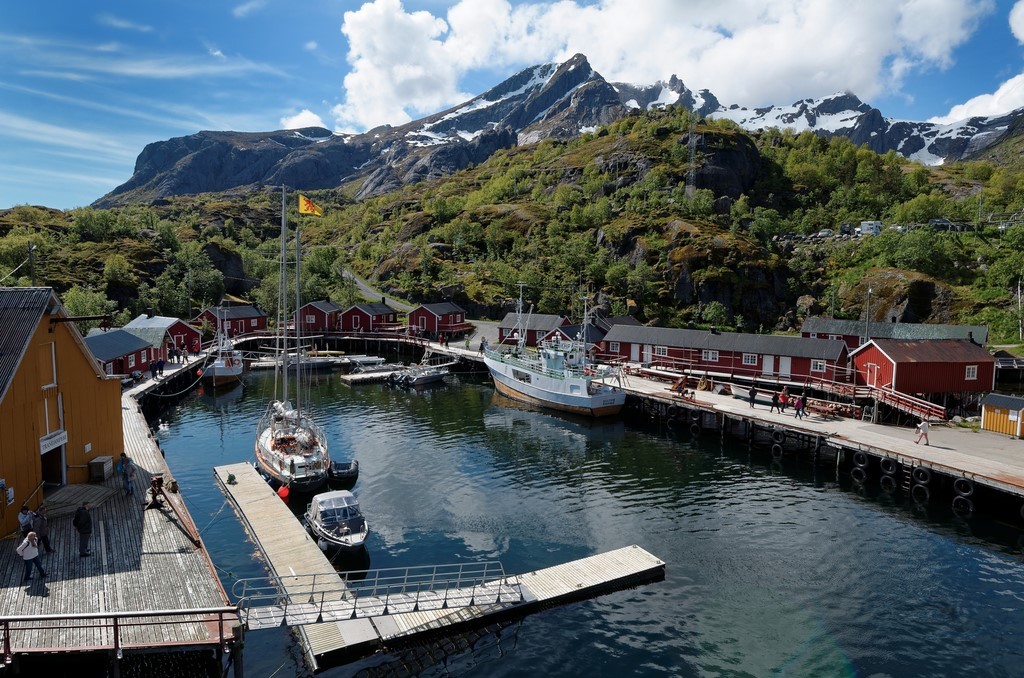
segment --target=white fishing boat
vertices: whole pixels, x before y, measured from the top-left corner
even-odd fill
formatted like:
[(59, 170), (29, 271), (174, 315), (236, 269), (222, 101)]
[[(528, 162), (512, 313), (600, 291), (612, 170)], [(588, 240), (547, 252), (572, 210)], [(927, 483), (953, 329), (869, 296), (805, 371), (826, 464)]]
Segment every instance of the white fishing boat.
[(228, 339), (223, 330), (222, 309), (218, 308), (217, 312), (218, 318), (218, 324), (216, 336), (217, 353), (212, 363), (203, 368), (201, 378), (206, 386), (219, 387), (240, 382), (243, 373), (245, 369), (245, 363), (241, 352), (234, 349), (232, 342)]
[[(517, 339), (516, 345), (510, 349), (506, 346), (489, 346), (484, 349), (484, 361), (492, 377), (497, 391), (510, 398), (535, 405), (592, 417), (599, 417), (617, 414), (625, 403), (625, 392), (609, 385), (604, 381), (618, 377), (618, 370), (612, 367), (588, 363), (585, 337), (580, 336), (568, 341), (560, 337), (541, 342), (537, 349), (525, 347), (526, 327), (522, 314), (522, 292), (517, 303), (517, 327), (513, 334)], [(588, 317), (585, 311), (581, 332), (585, 332)]]
[[(299, 369), (287, 370), (281, 360), (275, 369), (275, 393), (258, 425), (255, 446), (255, 456), (260, 469), (273, 480), (297, 492), (312, 492), (322, 487), (328, 479), (331, 462), (325, 433), (302, 408), (303, 386), (302, 352), (296, 352)], [(282, 186), (282, 214), (278, 314), (277, 355), (288, 355), (287, 251), (286, 193)], [(296, 290), (302, 290), (299, 278), (299, 238), (296, 230)], [(294, 384), (294, 403), (290, 400), (289, 373), (292, 373)], [(302, 337), (295, 336), (295, 342), (298, 346)], [(297, 297), (296, 308), (300, 305)]]
[(349, 490), (335, 490), (315, 495), (307, 506), (303, 519), (304, 525), (323, 551), (334, 550), (353, 551), (363, 548), (369, 533), (369, 526), (361, 512), (357, 500)]
[(444, 382), (445, 378), (449, 373), (447, 367), (430, 365), (411, 365), (389, 375), (389, 381), (402, 386), (408, 386), (415, 387)]

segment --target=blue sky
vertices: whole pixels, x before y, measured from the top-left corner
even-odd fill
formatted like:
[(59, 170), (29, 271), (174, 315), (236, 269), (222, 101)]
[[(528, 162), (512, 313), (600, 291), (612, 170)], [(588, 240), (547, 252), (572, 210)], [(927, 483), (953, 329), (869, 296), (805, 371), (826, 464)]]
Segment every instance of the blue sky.
[(89, 204), (131, 177), (137, 156), (147, 144), (206, 130), (266, 131), (317, 124), (348, 133), (419, 118), (470, 98), (524, 67), (585, 53), (594, 68), (609, 80), (648, 83), (676, 74), (691, 89), (709, 88), (723, 103), (762, 107), (849, 90), (893, 119), (951, 121), (975, 115), (994, 115), (1024, 106), (1024, 0), (609, 0), (542, 2), (495, 0), (309, 0), (299, 3), (276, 0), (142, 2), (53, 0), (47, 3), (5, 2), (0, 13), (0, 209), (27, 203), (65, 209)]

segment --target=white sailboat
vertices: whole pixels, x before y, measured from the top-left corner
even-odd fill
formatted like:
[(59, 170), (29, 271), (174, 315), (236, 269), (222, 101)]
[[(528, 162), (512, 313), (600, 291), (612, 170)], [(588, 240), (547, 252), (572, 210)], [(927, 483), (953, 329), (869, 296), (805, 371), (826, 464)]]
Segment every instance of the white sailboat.
[[(302, 386), (303, 372), (301, 368), (302, 352), (295, 352), (298, 369), (288, 370), (281, 360), (275, 370), (275, 393), (258, 425), (255, 446), (255, 456), (260, 470), (274, 480), (297, 492), (314, 492), (327, 482), (331, 462), (325, 433), (302, 408)], [(286, 189), (282, 186), (282, 207), (277, 349), (277, 356), (288, 355), (287, 252)], [(296, 231), (296, 309), (299, 305), (299, 239)], [(294, 375), (294, 404), (289, 398), (289, 372)], [(296, 347), (301, 339), (296, 335)]]
[[(484, 351), (484, 361), (492, 377), (497, 391), (506, 396), (523, 402), (586, 416), (600, 417), (618, 414), (625, 401), (625, 392), (603, 383), (604, 379), (616, 376), (617, 372), (613, 367), (587, 364), (586, 336), (580, 336), (568, 341), (558, 337), (543, 342), (536, 349), (525, 347), (526, 329), (522, 314), (522, 289), (517, 305), (516, 346), (511, 350), (501, 346), (488, 346)], [(580, 335), (585, 333), (589, 319), (585, 311)]]
[(203, 369), (201, 377), (206, 386), (219, 387), (240, 382), (245, 366), (241, 351), (236, 350), (224, 331), (223, 308), (217, 308), (217, 330), (216, 335), (217, 353), (213, 362)]

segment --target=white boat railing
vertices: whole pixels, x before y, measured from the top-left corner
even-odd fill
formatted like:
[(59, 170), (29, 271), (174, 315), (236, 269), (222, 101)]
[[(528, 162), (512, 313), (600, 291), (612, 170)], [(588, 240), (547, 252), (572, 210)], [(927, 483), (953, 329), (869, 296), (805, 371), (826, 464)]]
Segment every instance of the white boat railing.
[[(535, 349), (513, 349), (505, 351), (499, 351), (489, 346), (483, 350), (486, 357), (515, 366), (553, 378), (560, 379), (572, 377), (590, 380), (614, 376), (615, 368), (590, 364), (586, 367), (572, 366), (567, 366), (562, 370), (552, 370), (543, 366)], [(517, 351), (527, 352), (526, 357)]]

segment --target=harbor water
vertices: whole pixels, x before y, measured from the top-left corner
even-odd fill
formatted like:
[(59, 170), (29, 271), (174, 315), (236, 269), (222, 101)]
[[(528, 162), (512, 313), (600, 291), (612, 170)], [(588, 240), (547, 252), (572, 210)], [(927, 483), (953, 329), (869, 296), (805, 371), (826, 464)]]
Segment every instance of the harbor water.
[[(593, 423), (521, 407), (497, 395), (485, 380), (451, 374), (447, 386), (418, 391), (380, 385), (345, 387), (334, 374), (313, 375), (304, 398), (330, 436), (332, 457), (359, 459), (361, 475), (353, 490), (372, 529), (365, 556), (336, 564), (343, 570), (498, 560), (508, 573), (522, 573), (635, 543), (667, 562), (666, 580), (533, 614), (507, 625), (331, 668), (321, 675), (536, 676), (1024, 676), (1024, 557), (1020, 526), (966, 519), (851, 484), (832, 469), (789, 460), (773, 463), (769, 454), (709, 435), (695, 441), (687, 431), (637, 425), (621, 419)], [(241, 387), (214, 394), (195, 392), (152, 419), (153, 428), (227, 590), (238, 578), (264, 576), (263, 566), (214, 480), (213, 466), (251, 460), (257, 422), (273, 392), (273, 374), (250, 373)], [(298, 645), (286, 628), (249, 633), (244, 651), (246, 676), (306, 676)]]

